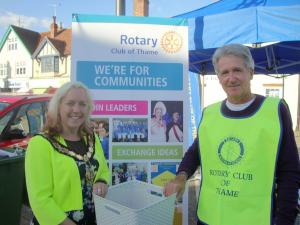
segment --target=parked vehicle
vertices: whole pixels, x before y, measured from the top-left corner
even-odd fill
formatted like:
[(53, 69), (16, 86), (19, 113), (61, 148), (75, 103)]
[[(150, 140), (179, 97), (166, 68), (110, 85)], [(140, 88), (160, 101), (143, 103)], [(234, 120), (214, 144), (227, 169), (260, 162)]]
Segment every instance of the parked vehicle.
[(50, 101), (51, 95), (18, 95), (14, 96), (10, 95), (0, 95), (0, 148), (11, 148), (15, 147), (26, 148), (28, 142), (31, 137), (39, 132), (43, 126), (45, 121), (45, 116), (47, 109), (48, 102)]

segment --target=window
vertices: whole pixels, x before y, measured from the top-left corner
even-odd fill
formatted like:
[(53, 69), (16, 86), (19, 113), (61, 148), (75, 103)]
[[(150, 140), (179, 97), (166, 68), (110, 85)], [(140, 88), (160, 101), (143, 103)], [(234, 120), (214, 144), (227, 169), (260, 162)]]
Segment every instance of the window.
[(14, 114), (15, 110), (11, 110), (13, 111), (8, 112), (6, 115), (1, 118), (0, 119), (0, 135), (2, 132), (6, 127), (13, 114)]
[(275, 97), (280, 97), (280, 90), (275, 88), (267, 88), (266, 91), (266, 96)]
[(25, 136), (29, 135), (33, 135), (39, 132), (41, 129), (43, 125), (45, 120), (44, 111), (44, 107), (42, 102), (37, 102), (35, 103), (22, 105), (20, 109), (11, 126), (10, 129), (11, 130), (17, 129), (22, 131)]
[(18, 75), (22, 75), (26, 74), (26, 65), (25, 61), (21, 61), (23, 62), (17, 62), (16, 65), (16, 74)]
[(12, 130), (17, 130), (23, 133), (24, 136), (27, 136), (29, 132), (29, 125), (28, 120), (26, 115), (27, 107), (28, 109), (28, 104), (21, 106), (20, 110), (19, 110), (17, 115), (14, 119), (10, 126), (9, 130), (14, 131)]
[(21, 75), (26, 74), (26, 68), (17, 68), (17, 75)]
[(7, 64), (0, 64), (0, 76), (6, 76), (7, 74)]
[(42, 57), (41, 60), (41, 71), (42, 73), (53, 72), (59, 72), (59, 57), (57, 56), (50, 56), (48, 57)]
[(44, 124), (45, 119), (43, 113), (43, 107), (42, 103), (38, 102), (39, 103), (34, 103), (30, 105), (27, 112), (27, 116), (29, 123), (29, 133), (32, 135), (37, 134), (42, 128)]
[(8, 49), (9, 51), (16, 50), (17, 50), (17, 38), (11, 38), (9, 39), (8, 40)]

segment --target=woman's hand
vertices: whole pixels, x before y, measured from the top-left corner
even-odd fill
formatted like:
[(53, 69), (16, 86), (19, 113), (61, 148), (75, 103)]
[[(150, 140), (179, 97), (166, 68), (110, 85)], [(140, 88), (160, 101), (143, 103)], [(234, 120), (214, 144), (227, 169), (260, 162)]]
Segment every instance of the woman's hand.
[(93, 187), (93, 193), (94, 193), (99, 196), (101, 197), (105, 197), (107, 193), (108, 189), (108, 185), (102, 182), (98, 182), (94, 184)]
[(76, 225), (76, 223), (74, 223), (71, 219), (70, 220), (67, 216), (66, 219), (61, 223), (58, 225)]

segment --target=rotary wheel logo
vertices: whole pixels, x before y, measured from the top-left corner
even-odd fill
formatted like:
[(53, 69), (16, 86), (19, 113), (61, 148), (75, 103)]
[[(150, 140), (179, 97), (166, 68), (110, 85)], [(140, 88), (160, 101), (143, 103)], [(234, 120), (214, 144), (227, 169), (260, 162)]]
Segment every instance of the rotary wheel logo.
[(164, 34), (161, 40), (161, 45), (164, 50), (169, 53), (174, 53), (178, 52), (181, 48), (183, 44), (183, 41), (181, 36), (177, 33), (173, 31), (171, 31)]
[(220, 159), (224, 164), (229, 165), (233, 165), (239, 162), (242, 158), (244, 154), (244, 148), (243, 144), (238, 138), (234, 137), (227, 137), (221, 142), (218, 148), (218, 155)]

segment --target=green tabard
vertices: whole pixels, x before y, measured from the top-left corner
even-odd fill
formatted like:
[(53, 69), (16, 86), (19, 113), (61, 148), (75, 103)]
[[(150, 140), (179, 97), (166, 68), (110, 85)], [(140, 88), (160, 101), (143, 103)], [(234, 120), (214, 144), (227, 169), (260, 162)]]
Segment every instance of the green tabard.
[(270, 224), (271, 209), (272, 201), (272, 193), (274, 182), (274, 177), (277, 154), (281, 133), (281, 126), (279, 116), (279, 99), (267, 97), (258, 110), (254, 114), (249, 117), (243, 118), (229, 118), (222, 115), (220, 102), (207, 107), (204, 111), (202, 119), (199, 128), (199, 146), (201, 159), (202, 181), (197, 214), (200, 220), (210, 225), (249, 225), (260, 224), (265, 225)]

